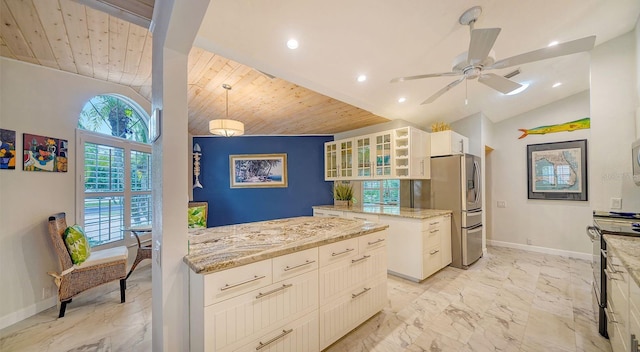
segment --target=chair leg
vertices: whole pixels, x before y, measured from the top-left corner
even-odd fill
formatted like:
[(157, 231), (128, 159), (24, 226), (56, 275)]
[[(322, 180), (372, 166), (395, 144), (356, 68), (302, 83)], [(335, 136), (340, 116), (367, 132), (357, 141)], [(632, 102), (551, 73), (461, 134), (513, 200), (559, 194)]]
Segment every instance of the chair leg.
[(64, 317), (67, 303), (71, 303), (72, 300), (70, 298), (69, 300), (63, 301), (61, 303), (59, 315), (59, 319), (60, 318)]
[(121, 279), (120, 282), (120, 287), (121, 303), (124, 303), (125, 301), (126, 280), (127, 279)]

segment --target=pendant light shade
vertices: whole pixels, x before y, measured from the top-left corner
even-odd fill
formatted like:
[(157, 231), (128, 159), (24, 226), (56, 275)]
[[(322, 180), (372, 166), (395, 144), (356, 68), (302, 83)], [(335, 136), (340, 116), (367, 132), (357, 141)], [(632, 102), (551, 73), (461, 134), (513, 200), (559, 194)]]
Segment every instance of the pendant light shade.
[(231, 88), (231, 86), (227, 84), (223, 84), (222, 86), (226, 91), (226, 119), (215, 119), (209, 121), (209, 132), (215, 135), (228, 137), (235, 136), (239, 136), (244, 134), (244, 125), (241, 121), (233, 120), (228, 118), (228, 93)]

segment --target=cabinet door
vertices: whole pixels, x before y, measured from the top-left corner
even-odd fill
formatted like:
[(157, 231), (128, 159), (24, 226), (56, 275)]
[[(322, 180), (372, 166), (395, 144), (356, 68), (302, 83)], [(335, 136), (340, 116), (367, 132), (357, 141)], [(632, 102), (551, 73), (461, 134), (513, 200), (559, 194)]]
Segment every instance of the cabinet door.
[(430, 133), (414, 128), (410, 128), (409, 139), (410, 171), (410, 179), (430, 179)]
[(373, 160), (372, 145), (372, 136), (364, 136), (355, 138), (356, 158), (356, 177), (364, 179), (372, 177), (373, 173), (373, 165), (372, 158)]
[(313, 311), (318, 309), (318, 278), (317, 271), (313, 271), (230, 299), (205, 308), (204, 319), (205, 350), (218, 352), (225, 351), (232, 351), (256, 338), (273, 330), (275, 326), (285, 324)]
[(324, 144), (325, 151), (324, 155), (325, 171), (325, 180), (336, 180), (338, 177), (338, 146), (337, 142), (328, 142)]
[(341, 211), (332, 210), (328, 209), (314, 209), (313, 212), (313, 216), (324, 217), (343, 217), (343, 212)]
[(441, 237), (440, 241), (442, 262), (442, 268), (452, 263), (451, 233), (451, 215), (445, 215), (443, 219), (440, 232)]
[(339, 169), (338, 167), (339, 174), (340, 179), (352, 179), (354, 175), (353, 164), (354, 149), (353, 146), (353, 139), (345, 140), (338, 141), (339, 157)]
[(392, 135), (390, 131), (374, 135), (375, 147), (375, 173), (374, 177), (379, 178), (384, 178), (392, 176), (391, 169), (392, 171), (392, 156), (391, 152), (392, 142)]

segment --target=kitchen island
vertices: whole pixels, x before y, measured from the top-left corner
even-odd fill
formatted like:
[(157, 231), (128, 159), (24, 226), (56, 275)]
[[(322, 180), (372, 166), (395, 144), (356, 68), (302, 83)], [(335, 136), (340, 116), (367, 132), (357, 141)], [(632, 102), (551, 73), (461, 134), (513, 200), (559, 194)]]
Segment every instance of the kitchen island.
[(356, 219), (305, 217), (293, 218), (193, 230), (189, 233), (189, 253), (183, 260), (190, 268), (190, 338), (192, 351), (243, 351), (247, 350), (318, 351), (325, 348), (382, 309), (387, 301), (386, 274), (387, 262), (386, 246), (388, 226)]
[(388, 273), (414, 281), (421, 281), (437, 272), (451, 263), (452, 259), (451, 217), (452, 211), (448, 210), (409, 208), (385, 205), (377, 206), (352, 206), (348, 207), (331, 205), (313, 206), (314, 216), (320, 217), (349, 218), (381, 223), (389, 225), (389, 237), (387, 245), (388, 255)]

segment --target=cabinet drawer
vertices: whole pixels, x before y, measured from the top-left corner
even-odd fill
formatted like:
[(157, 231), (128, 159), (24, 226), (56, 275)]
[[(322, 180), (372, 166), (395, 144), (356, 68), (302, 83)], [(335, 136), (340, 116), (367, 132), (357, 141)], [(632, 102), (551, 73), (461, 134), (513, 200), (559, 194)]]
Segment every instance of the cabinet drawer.
[(444, 217), (440, 216), (431, 218), (423, 220), (425, 223), (424, 230), (428, 230), (439, 229), (444, 221)]
[(314, 216), (325, 217), (343, 217), (343, 212), (341, 211), (322, 209), (315, 209), (313, 210), (313, 214)]
[(205, 308), (204, 325), (204, 334), (206, 350), (215, 350), (216, 352), (237, 350), (237, 348), (273, 330), (275, 326), (288, 323), (318, 309), (318, 280), (317, 271), (313, 271), (238, 296)]
[(319, 351), (319, 328), (318, 311), (316, 311), (288, 324), (286, 324), (266, 334), (237, 350), (240, 351), (279, 352), (297, 352), (302, 351), (315, 352)]
[(377, 280), (355, 288), (348, 294), (325, 305), (320, 307), (320, 347), (322, 350), (381, 310), (385, 306), (387, 298), (387, 287), (386, 276), (380, 276)]
[(206, 275), (204, 276), (204, 307), (212, 304), (268, 285), (272, 283), (272, 270), (271, 259), (270, 259)]
[(386, 274), (387, 266), (385, 247), (375, 250), (347, 259), (329, 266), (320, 268), (319, 272), (320, 290), (320, 305), (326, 304), (362, 283), (370, 282), (378, 276)]
[(388, 230), (381, 231), (370, 234), (364, 236), (358, 237), (359, 245), (359, 253), (363, 254), (367, 252), (381, 247), (385, 247), (387, 240)]
[(376, 223), (379, 222), (379, 216), (375, 214), (360, 213), (356, 212), (350, 212), (348, 211), (344, 213), (346, 218), (348, 218), (366, 221), (372, 222)]
[(325, 266), (337, 262), (346, 258), (352, 257), (358, 254), (358, 238), (351, 238), (349, 239), (325, 245), (319, 247), (319, 252), (320, 266)]
[(442, 268), (442, 254), (439, 246), (437, 247), (431, 247), (428, 251), (424, 253), (423, 270), (423, 279), (431, 275), (437, 271)]
[(318, 260), (318, 248), (312, 248), (310, 249), (278, 257), (272, 259), (273, 267), (273, 282), (275, 282), (317, 269), (319, 265)]
[(424, 231), (422, 235), (423, 239), (423, 252), (428, 252), (431, 248), (435, 247), (439, 247), (441, 242), (441, 238), (442, 232), (438, 229), (432, 229), (430, 230)]

